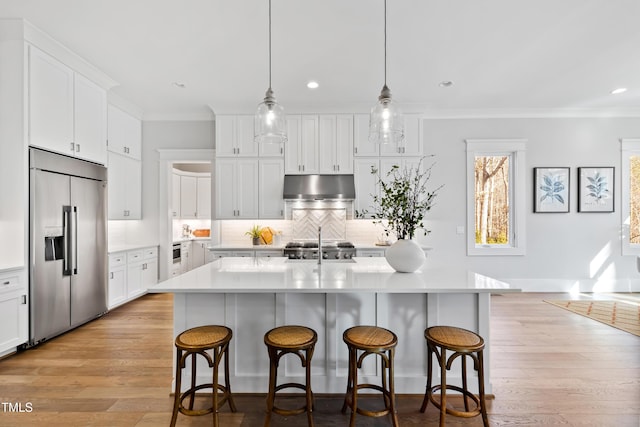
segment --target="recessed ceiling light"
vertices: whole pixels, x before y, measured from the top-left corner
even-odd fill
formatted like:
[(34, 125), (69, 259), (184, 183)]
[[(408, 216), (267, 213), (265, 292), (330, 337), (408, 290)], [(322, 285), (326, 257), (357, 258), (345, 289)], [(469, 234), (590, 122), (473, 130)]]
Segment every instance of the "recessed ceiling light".
[(453, 86), (453, 83), (454, 82), (446, 80), (448, 81), (441, 81), (439, 84), (440, 88), (441, 87), (447, 88)]
[(319, 83), (316, 81), (310, 81), (307, 83), (307, 87), (310, 89), (317, 89), (319, 87)]
[(623, 93), (627, 91), (627, 88), (617, 88), (613, 90), (612, 89), (611, 94), (618, 94)]
[(177, 82), (177, 81), (172, 83), (174, 86), (182, 89), (186, 88), (186, 84), (181, 82)]

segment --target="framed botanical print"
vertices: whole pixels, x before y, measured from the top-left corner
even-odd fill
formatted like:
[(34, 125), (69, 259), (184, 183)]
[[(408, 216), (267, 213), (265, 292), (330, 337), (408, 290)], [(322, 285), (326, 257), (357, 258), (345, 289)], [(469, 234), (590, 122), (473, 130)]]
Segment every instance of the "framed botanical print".
[(539, 213), (569, 213), (570, 167), (535, 167), (534, 172), (534, 212)]
[(578, 170), (579, 184), (578, 182), (579, 189), (578, 198), (579, 196), (578, 212), (614, 212), (614, 167), (579, 167)]

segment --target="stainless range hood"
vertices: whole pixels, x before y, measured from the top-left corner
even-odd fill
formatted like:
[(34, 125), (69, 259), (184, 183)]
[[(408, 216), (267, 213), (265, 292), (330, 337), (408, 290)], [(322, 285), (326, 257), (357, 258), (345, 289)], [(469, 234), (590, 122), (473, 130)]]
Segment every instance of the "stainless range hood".
[(351, 200), (355, 199), (355, 187), (353, 174), (317, 174), (313, 175), (285, 175), (283, 197), (286, 200)]

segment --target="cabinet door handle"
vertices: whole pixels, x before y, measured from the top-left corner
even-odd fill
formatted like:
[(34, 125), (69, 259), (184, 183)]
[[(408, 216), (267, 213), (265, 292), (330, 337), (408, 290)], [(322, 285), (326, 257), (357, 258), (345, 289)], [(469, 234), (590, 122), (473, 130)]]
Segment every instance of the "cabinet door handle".
[(356, 147), (354, 147), (354, 154), (357, 154), (358, 152), (358, 148)]
[(284, 148), (280, 147), (280, 154), (283, 154), (283, 149)]
[(110, 272), (110, 279), (113, 280), (114, 278), (114, 273), (112, 272)]
[(10, 284), (10, 281), (6, 280), (8, 281), (4, 281), (3, 284), (4, 286), (5, 284), (5, 286)]
[(79, 152), (81, 151), (80, 148), (80, 144), (75, 144), (76, 148), (77, 149), (74, 151)]
[(26, 303), (27, 305), (27, 297), (26, 295), (22, 295), (21, 298), (21, 304), (25, 305)]
[(70, 151), (72, 151), (72, 153), (75, 149), (75, 144), (76, 143), (72, 142), (70, 144)]

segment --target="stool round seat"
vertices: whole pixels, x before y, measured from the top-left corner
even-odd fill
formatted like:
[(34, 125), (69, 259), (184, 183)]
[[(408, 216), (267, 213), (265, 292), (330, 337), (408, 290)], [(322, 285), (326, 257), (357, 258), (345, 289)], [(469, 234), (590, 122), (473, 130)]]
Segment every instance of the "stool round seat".
[[(467, 418), (482, 415), (483, 423), (485, 427), (489, 426), (485, 402), (483, 352), (485, 345), (483, 338), (471, 331), (457, 327), (447, 326), (435, 326), (426, 329), (424, 333), (428, 350), (428, 374), (426, 391), (420, 411), (424, 412), (429, 402), (440, 410), (440, 426), (444, 427), (446, 414)], [(451, 369), (453, 363), (457, 357), (461, 357), (462, 373), (462, 387), (455, 385), (447, 384), (447, 371)], [(467, 375), (466, 362), (468, 357), (472, 360), (474, 368), (478, 373), (478, 396), (475, 395), (468, 390), (467, 383)], [(462, 393), (464, 404), (464, 411), (448, 407), (446, 402), (448, 389)], [(432, 387), (432, 376), (433, 354), (437, 357), (440, 368), (441, 383)], [(469, 399), (474, 402), (476, 407), (470, 408)], [(440, 390), (440, 400), (433, 395)], [(447, 351), (453, 353), (447, 358)]]
[[(394, 377), (394, 368), (393, 364), (395, 351), (398, 341), (397, 337), (392, 331), (376, 326), (354, 326), (344, 331), (343, 340), (347, 346), (349, 353), (347, 389), (341, 413), (346, 413), (347, 408), (351, 408), (350, 427), (354, 427), (356, 414), (373, 417), (381, 417), (390, 414), (393, 427), (399, 426), (398, 422), (395, 404)], [(382, 384), (358, 384), (358, 369), (362, 367), (363, 359), (370, 355), (380, 355)], [(372, 389), (382, 393), (384, 400), (384, 408), (380, 410), (368, 410), (358, 407), (358, 390)]]
[[(190, 416), (199, 416), (214, 412), (213, 426), (219, 427), (218, 411), (221, 406), (228, 403), (232, 412), (237, 412), (231, 392), (229, 380), (229, 344), (233, 335), (232, 331), (228, 327), (215, 325), (206, 325), (189, 329), (179, 334), (175, 339), (176, 353), (176, 375), (174, 397), (174, 403), (171, 422), (172, 427), (176, 424), (178, 413)], [(198, 354), (207, 361), (209, 367), (213, 369), (212, 382), (196, 385), (196, 377), (197, 369), (196, 360)], [(193, 409), (196, 392), (208, 388), (212, 388), (212, 400), (211, 407), (198, 410)], [(182, 371), (186, 366), (187, 357), (191, 357), (191, 377), (190, 388), (183, 392), (181, 391)], [(219, 384), (219, 366), (224, 358), (225, 385)], [(186, 407), (182, 402), (189, 397), (189, 403)]]
[[(264, 342), (267, 347), (270, 363), (269, 390), (266, 401), (267, 409), (264, 426), (270, 426), (272, 413), (287, 416), (296, 415), (306, 412), (309, 426), (313, 427), (314, 423), (312, 415), (313, 409), (313, 394), (311, 388), (311, 361), (317, 339), (317, 333), (312, 329), (304, 326), (292, 325), (286, 325), (271, 329), (264, 335)], [(298, 357), (305, 370), (305, 384), (292, 382), (277, 385), (277, 372), (280, 360), (286, 354), (292, 354)], [(296, 388), (305, 391), (305, 405), (292, 409), (285, 409), (275, 405), (276, 393), (286, 388)]]
[(397, 336), (392, 332), (383, 328), (372, 326), (356, 326), (346, 330), (343, 334), (343, 339), (346, 344), (353, 346), (359, 349), (376, 350), (374, 349), (386, 350), (396, 346), (397, 344)]
[(317, 341), (317, 335), (315, 331), (309, 328), (302, 326), (280, 326), (269, 331), (265, 334), (264, 341), (267, 346), (271, 346), (283, 349), (305, 349), (314, 345)]
[(192, 328), (185, 331), (178, 335), (175, 340), (175, 345), (184, 350), (193, 350), (197, 351), (204, 348), (207, 349), (223, 344), (230, 341), (232, 336), (232, 332), (228, 327), (213, 325), (209, 325)]

